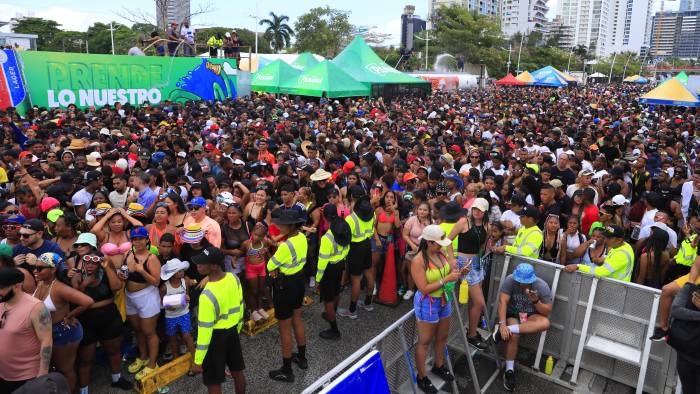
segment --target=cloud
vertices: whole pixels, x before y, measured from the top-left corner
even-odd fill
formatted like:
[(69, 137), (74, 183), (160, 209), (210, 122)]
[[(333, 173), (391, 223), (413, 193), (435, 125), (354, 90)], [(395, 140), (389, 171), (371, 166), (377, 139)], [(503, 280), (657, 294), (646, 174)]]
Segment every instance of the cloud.
[(57, 6), (51, 6), (34, 9), (21, 7), (4, 3), (0, 3), (0, 15), (4, 15), (3, 19), (9, 19), (19, 15), (28, 16), (54, 20), (60, 23), (63, 30), (86, 31), (88, 27), (97, 22), (103, 22), (107, 23), (112, 20), (117, 21), (121, 19), (115, 15), (104, 13), (85, 12), (65, 7)]
[(378, 33), (385, 34), (391, 34), (382, 45), (392, 45), (396, 46), (400, 45), (401, 35), (401, 17), (391, 20), (373, 30)]

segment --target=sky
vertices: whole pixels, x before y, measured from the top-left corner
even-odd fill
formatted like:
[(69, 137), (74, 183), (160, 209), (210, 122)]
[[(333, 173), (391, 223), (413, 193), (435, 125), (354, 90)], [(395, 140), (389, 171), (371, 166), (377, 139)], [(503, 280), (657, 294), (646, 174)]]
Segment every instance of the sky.
[[(400, 42), (400, 17), (406, 4), (415, 4), (417, 15), (426, 16), (428, 8), (428, 0), (250, 0), (246, 1), (214, 0), (191, 0), (191, 7), (193, 11), (199, 7), (210, 4), (211, 12), (193, 19), (193, 28), (219, 26), (245, 28), (255, 31), (256, 25), (255, 20), (251, 16), (257, 15), (261, 18), (267, 17), (270, 11), (290, 17), (292, 26), (297, 17), (314, 7), (327, 5), (332, 8), (350, 11), (349, 21), (355, 26), (368, 26), (378, 32), (392, 35), (385, 43), (396, 45)], [(8, 19), (19, 14), (55, 20), (61, 24), (63, 29), (69, 30), (84, 31), (95, 22), (128, 22), (118, 15), (124, 13), (124, 9), (139, 10), (155, 16), (155, 0), (121, 0), (116, 2), (87, 0), (33, 0), (29, 3), (25, 0), (0, 0), (0, 19)], [(549, 0), (550, 11), (547, 16), (551, 19), (555, 16), (557, 0)], [(669, 10), (678, 9), (677, 1), (668, 1), (665, 8)], [(656, 1), (657, 10), (661, 1)]]

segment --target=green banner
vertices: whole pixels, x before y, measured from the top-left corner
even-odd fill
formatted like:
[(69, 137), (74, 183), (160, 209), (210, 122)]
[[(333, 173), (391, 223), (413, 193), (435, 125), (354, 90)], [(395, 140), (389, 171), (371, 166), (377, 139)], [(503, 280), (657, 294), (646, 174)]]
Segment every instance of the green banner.
[(30, 104), (48, 108), (65, 107), (72, 104), (82, 107), (112, 105), (118, 102), (124, 104), (129, 103), (133, 105), (156, 104), (169, 100), (174, 101), (197, 100), (220, 100), (236, 97), (236, 83), (237, 67), (234, 59), (217, 59), (145, 56), (101, 55), (47, 52), (25, 51), (18, 52)]

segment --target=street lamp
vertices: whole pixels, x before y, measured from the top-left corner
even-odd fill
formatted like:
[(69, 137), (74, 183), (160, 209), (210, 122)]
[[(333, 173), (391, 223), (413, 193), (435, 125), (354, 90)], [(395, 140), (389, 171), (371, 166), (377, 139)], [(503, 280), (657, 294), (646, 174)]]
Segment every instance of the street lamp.
[(258, 51), (258, 33), (259, 19), (260, 19), (258, 15), (258, 6), (256, 2), (256, 10), (255, 15), (249, 15), (249, 17), (255, 20), (255, 27), (256, 25), (255, 32), (255, 52), (257, 55)]
[(509, 42), (509, 47), (508, 49), (501, 47), (502, 50), (507, 51), (508, 51), (507, 71), (507, 75), (509, 73), (511, 62), (511, 58), (512, 46)]
[(608, 84), (612, 83), (611, 82), (611, 79), (614, 66), (617, 54), (618, 53), (614, 53), (611, 66), (608, 80)]
[(114, 32), (117, 30), (125, 25), (117, 24), (115, 28), (113, 22), (110, 22), (110, 29), (109, 27), (110, 33), (111, 45), (112, 51), (112, 55), (115, 55), (115, 51)]
[(516, 69), (516, 73), (519, 74), (520, 72), (520, 65), (521, 53), (524, 39), (526, 35), (525, 34), (521, 34), (520, 46), (519, 47), (518, 57)]
[(425, 37), (421, 37), (416, 34), (415, 36), (414, 34), (414, 38), (420, 40), (425, 41), (425, 70), (428, 71), (428, 55), (429, 41), (433, 39), (434, 38), (429, 37), (429, 30), (425, 29)]

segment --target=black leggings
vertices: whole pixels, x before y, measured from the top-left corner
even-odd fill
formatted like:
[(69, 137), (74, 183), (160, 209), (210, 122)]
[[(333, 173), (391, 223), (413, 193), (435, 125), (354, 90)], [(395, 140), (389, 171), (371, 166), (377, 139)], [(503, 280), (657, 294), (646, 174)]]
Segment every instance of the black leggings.
[(677, 357), (677, 370), (682, 386), (682, 390), (683, 394), (696, 394), (700, 393), (700, 373), (699, 375), (700, 366), (686, 359), (686, 358), (679, 354)]

